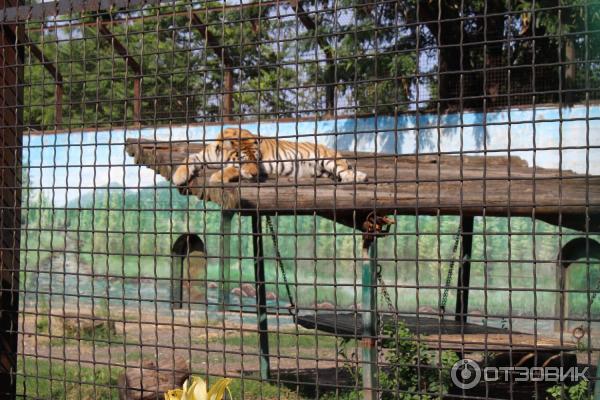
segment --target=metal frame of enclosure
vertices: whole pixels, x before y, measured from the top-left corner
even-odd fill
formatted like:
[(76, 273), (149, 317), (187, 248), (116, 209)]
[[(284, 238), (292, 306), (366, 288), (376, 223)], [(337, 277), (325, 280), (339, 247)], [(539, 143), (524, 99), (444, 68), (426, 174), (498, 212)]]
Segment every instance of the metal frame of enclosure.
[[(592, 0), (545, 2), (527, 1), (265, 1), (163, 2), (152, 0), (66, 0), (28, 4), (4, 0), (0, 15), (2, 125), (0, 187), (0, 398), (81, 398), (160, 399), (193, 375), (207, 380), (209, 387), (221, 377), (232, 378), (230, 397), (249, 399), (535, 398), (600, 399), (600, 97), (600, 4)], [(226, 181), (221, 170), (249, 164), (242, 136), (220, 141), (224, 128), (246, 129), (256, 136), (258, 175)], [(194, 156), (226, 144), (242, 161), (199, 162)], [(183, 168), (194, 169), (186, 183), (175, 185), (174, 174)], [(279, 174), (261, 173), (270, 161)], [(527, 371), (529, 379), (519, 379), (518, 371)], [(270, 150), (281, 156), (269, 161)]]

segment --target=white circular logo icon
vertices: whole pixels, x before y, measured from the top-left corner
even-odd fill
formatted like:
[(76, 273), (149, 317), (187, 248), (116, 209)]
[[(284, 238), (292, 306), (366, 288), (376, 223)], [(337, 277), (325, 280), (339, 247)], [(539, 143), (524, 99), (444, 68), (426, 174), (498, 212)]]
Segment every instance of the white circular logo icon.
[(452, 366), (451, 373), (451, 377), (452, 381), (458, 388), (466, 390), (471, 389), (477, 385), (480, 382), (482, 373), (480, 367), (475, 361), (468, 359), (463, 359), (458, 361)]

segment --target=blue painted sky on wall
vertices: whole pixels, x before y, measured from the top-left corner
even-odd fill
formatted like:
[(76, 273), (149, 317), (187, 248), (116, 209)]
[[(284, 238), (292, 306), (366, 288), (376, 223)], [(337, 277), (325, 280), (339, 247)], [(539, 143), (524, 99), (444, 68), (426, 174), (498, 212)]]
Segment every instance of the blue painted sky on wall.
[[(561, 167), (580, 173), (600, 174), (600, 148), (587, 149), (577, 147), (600, 146), (600, 105), (578, 106), (560, 109), (550, 107), (481, 113), (471, 112), (444, 115), (430, 114), (407, 114), (397, 118), (389, 117), (272, 123), (266, 122), (245, 124), (243, 127), (263, 136), (270, 136), (303, 141), (317, 141), (342, 150), (375, 151), (385, 153), (414, 154), (417, 150), (421, 153), (449, 153), (462, 151), (474, 154), (503, 155), (510, 154), (523, 158), (531, 165), (547, 168)], [(192, 140), (200, 142), (215, 138), (222, 127), (213, 125), (183, 126), (136, 129), (30, 136), (24, 138), (24, 163), (29, 166), (31, 187), (41, 187), (57, 206), (73, 201), (97, 187), (112, 185), (134, 190), (138, 187), (149, 187), (165, 181), (147, 168), (137, 166), (126, 153), (123, 145), (126, 138), (145, 138), (163, 140)]]

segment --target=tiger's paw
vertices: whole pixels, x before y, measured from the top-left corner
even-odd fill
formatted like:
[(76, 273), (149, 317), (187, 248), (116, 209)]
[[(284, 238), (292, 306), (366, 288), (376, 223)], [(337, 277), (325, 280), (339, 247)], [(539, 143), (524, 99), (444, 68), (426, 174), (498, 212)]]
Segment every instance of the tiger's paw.
[(340, 173), (340, 178), (341, 182), (367, 182), (367, 174), (361, 171), (353, 170), (347, 170)]
[(179, 166), (177, 168), (172, 176), (171, 181), (174, 185), (178, 186), (182, 186), (188, 183), (188, 181), (194, 176), (195, 170), (194, 165), (189, 165), (187, 159), (184, 164)]

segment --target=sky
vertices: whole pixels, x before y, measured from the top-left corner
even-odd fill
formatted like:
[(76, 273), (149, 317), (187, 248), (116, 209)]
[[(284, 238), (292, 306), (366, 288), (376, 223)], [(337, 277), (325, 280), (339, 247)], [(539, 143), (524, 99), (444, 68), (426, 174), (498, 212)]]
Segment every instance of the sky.
[[(415, 154), (418, 148), (419, 153), (450, 153), (467, 151), (471, 154), (506, 155), (520, 156), (532, 166), (567, 169), (579, 173), (600, 174), (600, 148), (571, 148), (585, 146), (600, 147), (600, 105), (578, 106), (568, 108), (544, 107), (496, 111), (485, 114), (474, 112), (442, 115), (432, 114), (408, 114), (397, 117), (386, 117), (274, 123), (266, 122), (245, 124), (241, 127), (263, 136), (276, 136), (289, 140), (316, 141), (341, 150), (372, 151), (391, 154)], [(126, 154), (124, 144), (126, 138), (144, 138), (162, 140), (190, 140), (200, 142), (214, 140), (222, 128), (217, 125), (188, 125), (182, 126), (86, 132), (34, 135), (24, 137), (23, 162), (29, 169), (31, 186), (34, 190), (41, 188), (57, 207), (76, 202), (78, 198), (93, 191), (96, 187), (120, 186), (130, 190), (153, 186), (166, 181), (148, 168), (135, 165), (133, 159)]]

